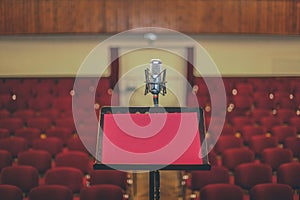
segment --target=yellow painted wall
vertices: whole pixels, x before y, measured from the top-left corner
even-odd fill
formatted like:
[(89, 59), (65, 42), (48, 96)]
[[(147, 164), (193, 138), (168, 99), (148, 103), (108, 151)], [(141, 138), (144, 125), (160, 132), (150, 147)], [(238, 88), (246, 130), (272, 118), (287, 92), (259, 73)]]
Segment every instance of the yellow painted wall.
[[(278, 76), (283, 75), (300, 76), (300, 36), (277, 36), (241, 35), (198, 35), (192, 37), (198, 41), (207, 51), (211, 55), (223, 76)], [(54, 36), (40, 35), (35, 36), (0, 36), (0, 76), (3, 77), (17, 76), (21, 77), (28, 76), (75, 76), (78, 69), (84, 59), (92, 49), (102, 41), (108, 37), (107, 35), (82, 35), (78, 36), (74, 35), (58, 35)], [(109, 56), (107, 51), (106, 60), (102, 63), (107, 63)], [(196, 61), (201, 63), (201, 60)]]

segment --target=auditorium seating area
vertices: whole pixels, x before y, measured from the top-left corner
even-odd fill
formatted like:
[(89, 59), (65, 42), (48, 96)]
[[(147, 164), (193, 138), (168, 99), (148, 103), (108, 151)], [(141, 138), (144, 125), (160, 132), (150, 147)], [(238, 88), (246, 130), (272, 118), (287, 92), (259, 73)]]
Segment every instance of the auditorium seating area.
[[(95, 92), (95, 115), (97, 115), (101, 106), (111, 105), (112, 90), (109, 78), (101, 78), (99, 83), (95, 84), (96, 79), (87, 77), (80, 79), (82, 90), (78, 91), (73, 89), (74, 78), (4, 78), (0, 79), (0, 165), (1, 175), (0, 196), (7, 197), (11, 199), (22, 199), (37, 200), (41, 195), (45, 199), (95, 199), (99, 196), (112, 200), (116, 199), (130, 198), (131, 188), (128, 182), (129, 174), (117, 172), (97, 171), (92, 170), (93, 159), (82, 144), (77, 134), (72, 113), (72, 98), (82, 98), (86, 95)], [(223, 197), (235, 199), (264, 199), (263, 191), (278, 191), (270, 193), (279, 200), (281, 196), (288, 198), (285, 194), (292, 195), (293, 199), (298, 199), (299, 180), (300, 138), (300, 79), (296, 77), (224, 77), (224, 82), (227, 101), (227, 109), (225, 123), (221, 136), (209, 156), (213, 166), (212, 171), (193, 171), (183, 172), (184, 176), (183, 185), (187, 199), (191, 198), (202, 200), (217, 193)], [(209, 127), (211, 107), (209, 94), (206, 86), (202, 78), (195, 77), (193, 81), (193, 89), (190, 93), (196, 95), (199, 105), (205, 109), (206, 127)], [(196, 105), (192, 99), (187, 99), (188, 106)], [(213, 133), (208, 132), (207, 137), (213, 137)]]
[[(295, 169), (299, 166), (299, 150), (300, 100), (299, 96), (300, 86), (300, 79), (296, 77), (256, 77), (254, 78), (248, 77), (246, 78), (224, 78), (224, 82), (227, 98), (227, 107), (225, 124), (216, 144), (210, 153), (209, 157), (213, 166), (212, 171), (193, 172), (187, 172), (184, 176), (184, 183), (186, 183), (186, 189), (193, 199), (226, 199), (225, 196), (232, 199), (299, 199), (299, 186), (296, 182), (297, 178), (300, 174), (300, 171)], [(208, 127), (211, 120), (210, 117), (211, 105), (208, 90), (202, 78), (194, 78), (194, 87), (192, 93), (196, 95), (199, 105), (205, 109), (206, 127)], [(191, 98), (187, 100), (191, 106), (196, 104)], [(210, 137), (216, 137), (213, 132), (208, 133), (208, 142)], [(283, 182), (283, 170), (286, 178)], [(241, 198), (240, 189), (242, 189), (243, 198)], [(232, 185), (238, 186), (239, 189), (232, 187)], [(214, 131), (214, 127), (208, 130)], [(206, 181), (200, 178), (205, 177)], [(216, 93), (219, 88), (215, 88)], [(235, 191), (235, 196), (231, 193)]]

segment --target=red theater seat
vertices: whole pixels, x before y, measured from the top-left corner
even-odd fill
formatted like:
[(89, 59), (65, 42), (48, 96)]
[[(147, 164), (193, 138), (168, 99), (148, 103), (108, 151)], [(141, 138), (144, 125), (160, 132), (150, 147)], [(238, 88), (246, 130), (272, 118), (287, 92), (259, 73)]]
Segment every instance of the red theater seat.
[(254, 102), (251, 96), (234, 96), (233, 99), (234, 108), (234, 112), (237, 112), (242, 115), (248, 115), (250, 111), (253, 106)]
[(0, 128), (0, 140), (6, 138), (8, 138), (10, 135), (9, 130), (4, 128)]
[(80, 192), (80, 200), (123, 200), (123, 193), (121, 188), (117, 186), (113, 185), (92, 185), (94, 186), (86, 187), (82, 188)]
[(70, 95), (70, 91), (73, 89), (74, 79), (75, 78), (60, 78), (55, 86), (53, 92), (59, 96), (68, 96)]
[(66, 186), (74, 193), (79, 193), (83, 185), (83, 173), (79, 169), (71, 167), (56, 167), (48, 170), (45, 175), (45, 184), (48, 185), (61, 185)]
[(300, 159), (300, 138), (298, 137), (289, 137), (285, 139), (284, 144), (284, 148), (290, 149), (293, 153), (293, 156), (299, 159)]
[(40, 111), (43, 110), (48, 109), (52, 106), (53, 98), (54, 100), (55, 96), (48, 94), (40, 94), (35, 97), (28, 100), (28, 106), (31, 110), (32, 109), (36, 111)]
[(243, 188), (248, 190), (250, 189), (257, 184), (264, 183), (272, 183), (272, 169), (268, 164), (254, 163), (245, 163), (238, 165), (235, 169), (234, 176), (235, 184)]
[(76, 131), (76, 129), (73, 117), (71, 116), (73, 115), (69, 116), (68, 116), (55, 119), (55, 123), (56, 127), (60, 127), (69, 129), (72, 133), (75, 133)]
[(236, 133), (235, 129), (231, 126), (225, 125), (222, 130), (221, 135), (221, 136), (225, 136), (229, 135), (234, 136)]
[(267, 91), (262, 91), (264, 92), (258, 92), (254, 93), (254, 107), (257, 109), (265, 109), (270, 110), (274, 109), (274, 104), (273, 95), (272, 93)]
[(45, 117), (33, 117), (35, 118), (31, 118), (27, 119), (27, 126), (31, 128), (38, 128), (41, 132), (45, 132), (47, 129), (51, 128), (52, 124), (51, 120), (49, 118)]
[[(11, 92), (7, 92), (3, 93), (0, 93), (0, 108), (9, 109), (7, 110), (8, 112), (9, 115), (11, 110), (7, 107), (9, 103), (11, 100), (11, 95), (9, 93)], [(4, 113), (3, 111), (3, 116), (5, 115), (6, 117), (7, 113), (6, 110)], [(1, 86), (0, 89), (2, 88)], [(3, 118), (2, 116), (1, 118)]]
[(66, 127), (53, 127), (51, 128), (46, 130), (45, 133), (47, 137), (56, 137), (60, 138), (63, 142), (65, 144), (66, 144), (68, 140), (72, 135), (72, 130)]
[(279, 91), (274, 93), (274, 107), (278, 109), (295, 109), (297, 108), (295, 100), (293, 97), (292, 92), (284, 91)]
[(291, 162), (289, 163), (281, 164), (277, 171), (277, 182), (279, 183), (286, 184), (290, 186), (294, 189), (298, 190), (300, 187), (300, 163), (298, 162)]
[(61, 112), (63, 112), (67, 111), (72, 110), (72, 96), (70, 94), (67, 96), (61, 96), (54, 99), (53, 104), (53, 108), (57, 109)]
[(259, 184), (253, 187), (250, 191), (250, 200), (293, 200), (293, 191), (291, 187), (287, 185), (283, 184), (266, 183), (264, 184)]
[(268, 148), (263, 150), (261, 156), (261, 161), (270, 165), (275, 172), (281, 164), (285, 163), (292, 162), (293, 158), (293, 155), (291, 150), (289, 149), (284, 149), (276, 147), (277, 148)]
[(90, 176), (90, 185), (98, 185), (107, 184), (119, 186), (121, 188), (125, 191), (127, 190), (127, 179), (128, 181), (127, 173), (122, 171), (112, 170), (92, 170)]
[(253, 125), (247, 125), (242, 128), (241, 132), (244, 142), (248, 144), (251, 138), (251, 137), (256, 136), (264, 136), (265, 131), (264, 130), (262, 127)]
[(57, 109), (51, 108), (49, 109), (44, 109), (40, 111), (39, 110), (38, 116), (40, 117), (44, 117), (42, 118), (46, 117), (49, 118), (53, 123), (57, 117), (58, 118), (60, 115), (60, 111)]
[(238, 132), (242, 131), (243, 127), (247, 125), (254, 125), (254, 122), (252, 118), (247, 116), (237, 116), (233, 118), (232, 121), (233, 127), (237, 130), (235, 131), (240, 131)]
[(33, 145), (32, 148), (38, 150), (45, 150), (51, 154), (53, 156), (54, 156), (59, 153), (62, 152), (63, 148), (63, 141), (61, 139), (54, 137), (50, 137), (48, 138), (43, 138), (37, 139), (33, 141)]
[(271, 109), (256, 108), (251, 111), (251, 116), (254, 120), (256, 123), (260, 122), (260, 120), (264, 117), (268, 117), (272, 115)]
[(208, 154), (208, 158), (210, 163), (212, 166), (216, 166), (219, 165), (217, 155), (214, 151), (215, 150), (211, 150)]
[(229, 172), (226, 168), (219, 166), (212, 166), (211, 170), (195, 171), (191, 171), (191, 190), (194, 191), (199, 191), (205, 186), (210, 184), (223, 183), (229, 183)]
[(29, 118), (31, 118), (35, 116), (36, 112), (34, 110), (30, 109), (21, 109), (23, 110), (18, 110), (13, 113), (13, 116), (19, 118), (20, 118), (24, 121), (25, 121)]
[(240, 164), (245, 163), (254, 162), (255, 156), (254, 158), (254, 154), (250, 149), (243, 147), (245, 148), (238, 148), (228, 149), (223, 152), (222, 157), (222, 165), (226, 167), (231, 171), (234, 171), (235, 167), (239, 165)]
[(0, 149), (6, 150), (10, 152), (13, 157), (16, 157), (18, 154), (19, 153), (28, 149), (28, 145), (27, 141), (23, 138), (19, 137), (11, 137), (9, 138), (1, 139), (0, 142)]
[(29, 165), (34, 167), (40, 172), (38, 173), (43, 173), (47, 170), (51, 168), (51, 156), (49, 152), (42, 150), (27, 150), (29, 151), (25, 151), (18, 154), (18, 165)]
[(283, 126), (274, 126), (271, 131), (273, 136), (277, 138), (279, 142), (279, 143), (283, 143), (284, 141), (287, 137), (294, 137), (292, 136), (296, 137), (297, 133), (296, 134), (296, 129), (293, 127), (285, 126), (281, 125)]
[(30, 191), (34, 187), (38, 186), (39, 178), (38, 170), (35, 168), (31, 166), (10, 166), (2, 169), (1, 174), (1, 182), (2, 184), (6, 184), (13, 185), (19, 187), (22, 191), (26, 193)]
[(277, 147), (279, 143), (278, 144), (278, 139), (275, 137), (257, 136), (252, 136), (249, 142), (249, 148), (259, 157), (260, 157), (263, 150), (267, 148), (273, 148)]
[(13, 162), (13, 159), (11, 154), (6, 150), (0, 150), (0, 173), (1, 171), (4, 167), (11, 166)]
[(44, 186), (39, 186), (34, 188), (29, 192), (28, 196), (28, 200), (73, 200), (73, 196), (72, 192), (68, 187), (60, 185), (42, 185)]
[(243, 147), (243, 141), (240, 137), (230, 136), (220, 136), (215, 146), (214, 145), (214, 149), (217, 154), (221, 154), (226, 150), (232, 148), (236, 148)]
[(280, 120), (281, 121), (284, 123), (288, 123), (291, 118), (296, 117), (296, 113), (295, 110), (289, 109), (278, 109), (276, 112), (276, 118), (277, 116)]
[(227, 200), (231, 199), (234, 200), (243, 200), (243, 192), (241, 188), (235, 185), (229, 184), (212, 184), (205, 186), (200, 192), (200, 199), (203, 200), (218, 200), (222, 199)]
[(10, 118), (6, 118), (0, 119), (0, 128), (4, 128), (9, 130), (9, 132), (13, 134), (16, 129), (23, 128), (24, 124), (23, 120), (21, 118), (11, 117)]
[(89, 157), (89, 155), (83, 152), (77, 151), (70, 151), (66, 152), (63, 152), (56, 155), (55, 159), (55, 163), (57, 167), (62, 167), (64, 166), (69, 167), (73, 167), (79, 169), (85, 174), (87, 174), (91, 172), (92, 166), (91, 160)]
[(0, 185), (0, 196), (2, 200), (22, 200), (23, 198), (23, 192), (17, 187), (13, 185), (9, 185), (4, 184)]
[(267, 117), (263, 117), (260, 122), (261, 126), (265, 129), (266, 132), (271, 132), (271, 131), (273, 127), (278, 125), (282, 125), (282, 122), (277, 117), (273, 116), (269, 116)]
[(41, 132), (38, 128), (32, 128), (28, 127), (30, 128), (23, 127), (23, 128), (15, 130), (15, 136), (20, 137), (26, 139), (27, 143), (28, 143), (29, 147), (31, 147), (34, 140), (40, 138)]
[(246, 97), (252, 96), (254, 88), (253, 90), (253, 88), (252, 84), (248, 83), (244, 83), (240, 82), (241, 83), (237, 83), (236, 86), (236, 93), (237, 91), (236, 95), (243, 96), (248, 96)]
[[(3, 118), (9, 118), (11, 114), (9, 111), (4, 108), (5, 109), (1, 109), (2, 105), (1, 104), (1, 94), (0, 97), (0, 110), (1, 108), (0, 113), (0, 119)], [(5, 107), (4, 105), (3, 107)]]
[(298, 117), (294, 117), (290, 118), (289, 123), (288, 122), (289, 126), (295, 127), (293, 128), (296, 128), (298, 134), (299, 132), (300, 134), (300, 116), (296, 116)]
[(81, 151), (87, 153), (88, 153), (87, 149), (86, 148), (79, 137), (80, 136), (75, 135), (77, 136), (70, 137), (67, 142), (67, 146), (68, 150), (75, 151)]

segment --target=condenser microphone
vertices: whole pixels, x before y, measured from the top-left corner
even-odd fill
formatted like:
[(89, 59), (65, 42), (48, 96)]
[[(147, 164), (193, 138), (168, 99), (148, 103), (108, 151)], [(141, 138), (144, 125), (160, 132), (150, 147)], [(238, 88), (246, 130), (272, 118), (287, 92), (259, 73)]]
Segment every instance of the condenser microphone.
[(146, 82), (145, 95), (149, 93), (149, 92), (153, 94), (155, 103), (155, 105), (158, 100), (158, 94), (166, 95), (166, 85), (165, 87), (166, 82), (165, 80), (166, 76), (166, 69), (162, 70), (162, 63), (160, 59), (152, 59), (150, 63), (150, 68), (145, 70), (145, 78)]
[(162, 71), (162, 64), (160, 60), (158, 59), (152, 59), (150, 65), (150, 81), (152, 84), (150, 90), (152, 94), (159, 94), (161, 90), (161, 79), (160, 75)]

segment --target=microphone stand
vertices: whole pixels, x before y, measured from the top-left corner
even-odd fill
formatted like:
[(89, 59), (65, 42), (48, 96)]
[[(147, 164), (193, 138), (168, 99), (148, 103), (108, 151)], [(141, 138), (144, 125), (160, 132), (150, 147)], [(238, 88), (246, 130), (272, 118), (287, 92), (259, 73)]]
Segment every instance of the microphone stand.
[[(149, 174), (149, 194), (150, 200), (154, 200), (155, 197), (155, 200), (159, 200), (160, 198), (160, 174), (159, 170), (155, 170), (157, 171), (150, 171)], [(159, 107), (158, 99), (159, 95), (157, 94), (153, 94), (153, 97), (154, 107)]]
[[(166, 73), (166, 69), (162, 71), (154, 78), (155, 77), (151, 77), (155, 79), (156, 80), (161, 80), (157, 78), (161, 76), (162, 73), (162, 81), (157, 81), (159, 82), (154, 81), (150, 81), (149, 76), (149, 70), (145, 70), (145, 78), (146, 82), (145, 93), (143, 94), (147, 95), (150, 91), (153, 95), (153, 99), (154, 107), (159, 107), (159, 94), (161, 91), (164, 96), (166, 93), (166, 89), (165, 85), (166, 81), (165, 82)], [(159, 170), (155, 170), (157, 171), (150, 171), (149, 174), (149, 199), (152, 200), (159, 200), (160, 198), (160, 175)], [(158, 84), (159, 86), (158, 91), (156, 87), (153, 87), (153, 84)], [(163, 90), (160, 90), (160, 86), (161, 88)]]

